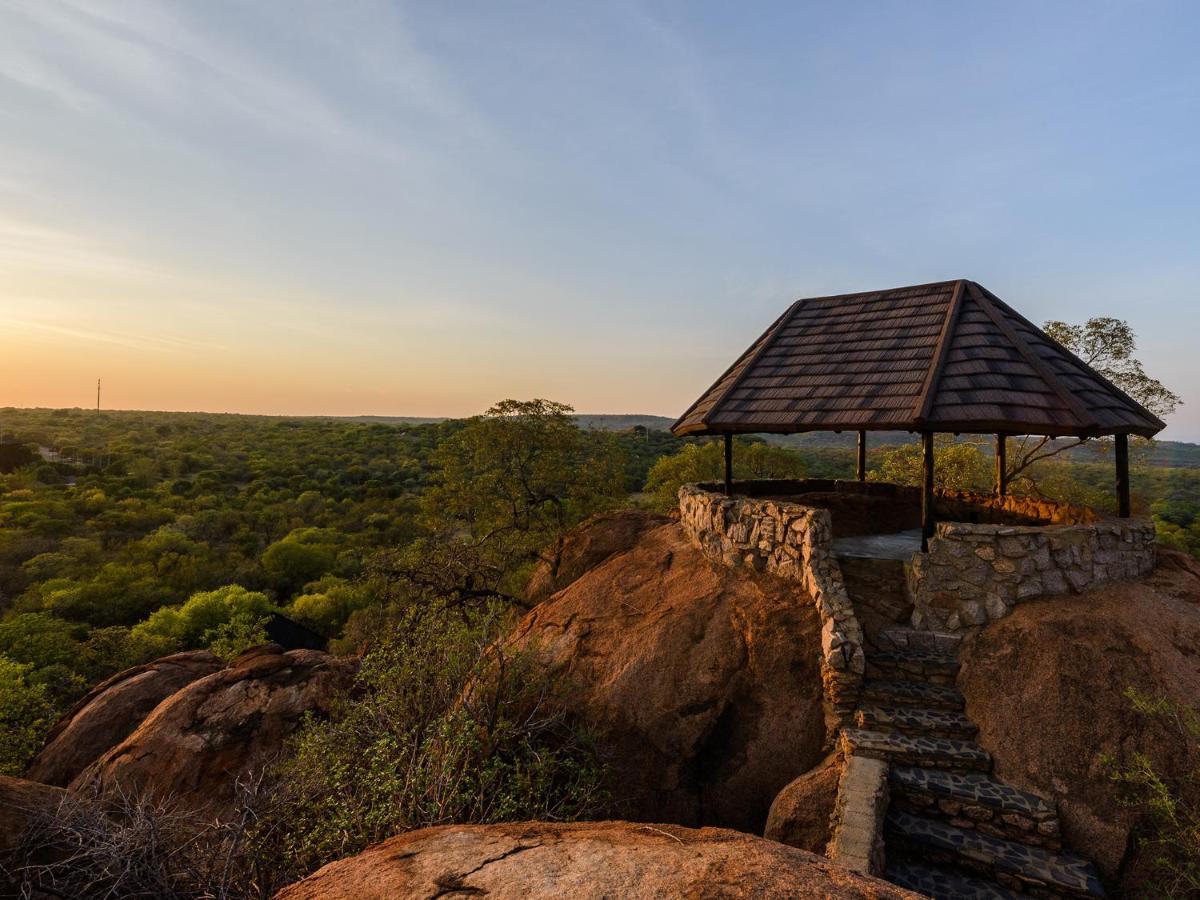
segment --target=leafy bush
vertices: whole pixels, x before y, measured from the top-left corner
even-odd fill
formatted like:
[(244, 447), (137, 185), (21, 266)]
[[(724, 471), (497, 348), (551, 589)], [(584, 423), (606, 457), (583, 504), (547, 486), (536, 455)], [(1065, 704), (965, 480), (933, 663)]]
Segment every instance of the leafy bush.
[(23, 773), (29, 760), (40, 747), (46, 733), (52, 724), (54, 711), (46, 686), (29, 681), (32, 665), (17, 663), (0, 654), (0, 775), (19, 775)]
[(265, 594), (248, 590), (238, 585), (229, 585), (215, 590), (195, 593), (181, 607), (163, 607), (132, 629), (131, 637), (141, 640), (155, 638), (164, 639), (172, 643), (176, 649), (204, 647), (221, 634), (233, 635), (239, 628), (244, 631), (273, 611), (273, 606)]
[(354, 689), (328, 720), (308, 720), (295, 742), (293, 757), (281, 766), (282, 796), (287, 797), (285, 854), (302, 872), (347, 855), (401, 831), (446, 823), (484, 823), (530, 819), (571, 820), (595, 814), (603, 805), (603, 769), (590, 735), (571, 721), (560, 703), (563, 689), (526, 653), (513, 654), (494, 644), (501, 618), (497, 607), (468, 619), (459, 609), (410, 606), (397, 627), (366, 654)]

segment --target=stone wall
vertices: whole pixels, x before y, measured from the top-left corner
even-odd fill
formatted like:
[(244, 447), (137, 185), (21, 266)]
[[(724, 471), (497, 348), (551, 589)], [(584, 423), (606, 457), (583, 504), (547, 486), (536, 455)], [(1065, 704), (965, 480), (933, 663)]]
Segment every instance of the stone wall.
[[(915, 554), (908, 572), (909, 588), (914, 604), (912, 623), (916, 628), (956, 630), (1003, 618), (1017, 603), (1040, 596), (1083, 591), (1106, 581), (1141, 577), (1152, 571), (1155, 561), (1155, 528), (1149, 519), (1102, 519), (1089, 509), (1090, 523), (1020, 526), (950, 522), (940, 522), (925, 554)], [(1079, 518), (1065, 506), (1060, 519)]]
[[(907, 594), (913, 604), (912, 625), (919, 628), (955, 631), (1004, 617), (1016, 603), (1041, 596), (1084, 591), (1105, 581), (1142, 577), (1154, 568), (1155, 534), (1152, 520), (1108, 518), (1092, 509), (1025, 497), (938, 491), (934, 510), (939, 523), (927, 553), (916, 553), (906, 568)], [(835, 708), (843, 709), (861, 681), (862, 622), (857, 616), (840, 567), (832, 552), (833, 527), (830, 511), (820, 507), (822, 494), (861, 495), (920, 505), (919, 489), (884, 483), (819, 480), (738, 482), (738, 495), (727, 499), (715, 484), (685, 485), (680, 492), (681, 524), (708, 557), (730, 566), (747, 566), (797, 580), (814, 599), (824, 624), (822, 653), (827, 672), (828, 695)]]
[(821, 666), (827, 701), (836, 723), (848, 722), (854, 708), (865, 667), (863, 635), (832, 550), (832, 528), (829, 511), (790, 502), (742, 497), (726, 497), (701, 485), (684, 485), (679, 492), (681, 524), (685, 532), (708, 558), (726, 565), (768, 572), (797, 581), (813, 601), (822, 622)]

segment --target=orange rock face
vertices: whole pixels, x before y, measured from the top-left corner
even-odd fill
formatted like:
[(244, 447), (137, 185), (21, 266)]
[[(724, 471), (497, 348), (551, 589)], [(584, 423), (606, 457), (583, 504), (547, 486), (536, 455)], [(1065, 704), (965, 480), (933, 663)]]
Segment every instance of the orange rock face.
[(761, 838), (722, 829), (692, 829), (669, 825), (641, 825), (625, 822), (558, 824), (536, 822), (487, 826), (446, 826), (418, 831), (392, 838), (354, 857), (335, 862), (277, 895), (278, 900), (361, 900), (404, 897), (485, 896), (494, 900), (550, 900), (554, 898), (752, 898), (801, 900), (835, 898), (918, 898), (914, 894), (838, 867), (820, 857)]
[(130, 792), (158, 797), (174, 796), (183, 805), (215, 814), (222, 812), (233, 797), (236, 778), (267, 765), (282, 748), (284, 739), (296, 728), (306, 711), (325, 712), (338, 690), (350, 685), (357, 663), (312, 650), (284, 651), (276, 645), (267, 645), (243, 653), (227, 667), (194, 681), (159, 704), (132, 734), (93, 763), (71, 783), (73, 788), (95, 783), (103, 791), (118, 785)]
[(170, 656), (120, 672), (96, 686), (69, 711), (52, 729), (43, 748), (26, 771), (29, 779), (51, 785), (66, 786), (88, 765), (129, 736), (160, 702), (192, 682), (221, 668), (223, 663), (209, 651), (194, 651)]
[[(1134, 712), (1125, 690), (1195, 708), (1200, 704), (1200, 565), (1172, 551), (1161, 549), (1158, 569), (1145, 581), (1110, 584), (1080, 595), (1026, 602), (964, 643), (959, 685), (967, 699), (967, 713), (980, 727), (979, 742), (994, 754), (998, 776), (1021, 787), (1058, 798), (1066, 843), (1092, 856), (1105, 874), (1131, 889), (1143, 882), (1150, 860), (1139, 852), (1132, 833), (1141, 813), (1122, 804), (1103, 760), (1106, 754), (1122, 758), (1136, 751), (1146, 753), (1159, 774), (1181, 779), (1200, 768), (1195, 739), (1186, 738), (1178, 728)], [(1200, 792), (1193, 781), (1188, 789), (1193, 803), (1200, 803)]]
[(823, 855), (831, 837), (831, 818), (837, 797), (839, 781), (843, 764), (839, 754), (833, 753), (819, 764), (790, 783), (779, 793), (771, 805), (764, 833), (765, 838)]
[(584, 574), (612, 557), (630, 550), (644, 533), (666, 524), (670, 519), (666, 516), (639, 510), (623, 510), (615, 513), (593, 517), (568, 534), (561, 549), (558, 566), (554, 571), (546, 561), (538, 564), (526, 587), (526, 599), (531, 603), (541, 603), (555, 593), (572, 583)]
[[(22, 779), (0, 775), (0, 852), (11, 850), (17, 846), (23, 832), (38, 815), (51, 813), (56, 809), (65, 793), (62, 789)], [(5, 886), (0, 876), (0, 890)]]
[(612, 788), (622, 815), (645, 821), (671, 821), (687, 825), (718, 825), (760, 834), (771, 802), (780, 789), (821, 759), (825, 733), (819, 668), (820, 634), (812, 604), (795, 582), (713, 564), (688, 542), (677, 523), (644, 532), (632, 548), (593, 568), (529, 613), (509, 638), (514, 646), (533, 648), (576, 688), (576, 710), (603, 734), (615, 775)]

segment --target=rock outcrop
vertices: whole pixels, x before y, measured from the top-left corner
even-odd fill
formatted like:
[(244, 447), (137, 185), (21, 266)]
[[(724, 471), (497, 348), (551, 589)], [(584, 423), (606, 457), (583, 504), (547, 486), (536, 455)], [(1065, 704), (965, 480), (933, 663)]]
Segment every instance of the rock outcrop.
[(511, 645), (533, 648), (574, 686), (576, 710), (605, 736), (614, 773), (613, 791), (622, 815), (645, 821), (671, 821), (686, 825), (717, 825), (761, 834), (769, 806), (779, 790), (822, 758), (825, 732), (819, 664), (821, 637), (814, 606), (795, 582), (711, 563), (688, 541), (677, 523), (646, 531), (629, 551), (610, 558), (531, 611), (512, 633)]
[(120, 672), (97, 685), (58, 721), (49, 734), (43, 748), (26, 771), (29, 779), (51, 785), (66, 786), (93, 761), (128, 737), (160, 702), (194, 681), (220, 669), (223, 663), (208, 650), (180, 653)]
[(1160, 551), (1159, 569), (1145, 581), (1110, 584), (1078, 596), (1044, 599), (1019, 605), (1009, 617), (989, 625), (962, 645), (959, 685), (966, 698), (968, 715), (980, 726), (979, 742), (994, 755), (996, 774), (1022, 788), (1058, 798), (1066, 845), (1087, 851), (1106, 875), (1129, 887), (1144, 882), (1151, 861), (1138, 851), (1134, 830), (1141, 812), (1120, 803), (1118, 788), (1108, 776), (1105, 755), (1129, 762), (1132, 752), (1144, 752), (1157, 772), (1184, 785), (1194, 803), (1200, 803), (1200, 789), (1185, 777), (1200, 768), (1195, 741), (1167, 722), (1136, 712), (1125, 692), (1130, 687), (1142, 696), (1196, 708), (1200, 692), (1200, 582), (1195, 563), (1171, 551)]
[(234, 795), (236, 778), (269, 764), (306, 712), (327, 713), (336, 694), (351, 683), (357, 662), (312, 650), (283, 651), (278, 645), (266, 645), (245, 652), (225, 668), (192, 682), (158, 705), (133, 733), (98, 759), (72, 782), (72, 788), (95, 784), (102, 792), (119, 785), (126, 791), (158, 797), (171, 795), (184, 806), (218, 815), (225, 810)]
[(825, 854), (831, 838), (831, 819), (837, 801), (839, 782), (843, 766), (842, 756), (836, 752), (831, 754), (819, 764), (791, 782), (777, 795), (770, 808), (764, 832), (765, 838), (819, 854)]
[[(0, 775), (0, 853), (12, 850), (18, 845), (22, 834), (39, 815), (52, 813), (58, 806), (66, 792), (59, 788), (23, 779)], [(4, 885), (0, 876), (0, 889)]]
[(584, 574), (614, 556), (632, 548), (643, 534), (669, 522), (668, 516), (640, 510), (623, 510), (613, 513), (594, 516), (583, 523), (566, 536), (559, 554), (558, 565), (553, 568), (545, 561), (538, 564), (528, 582), (525, 593), (526, 600), (532, 604), (540, 603), (572, 583)]
[(806, 898), (918, 898), (915, 894), (838, 867), (817, 856), (767, 840), (727, 830), (708, 828), (696, 830), (670, 825), (640, 825), (624, 822), (553, 824), (535, 822), (485, 826), (445, 826), (408, 833), (383, 842), (354, 857), (335, 862), (277, 895), (277, 900), (360, 900), (397, 897), (418, 898), (485, 896), (494, 900), (535, 900), (632, 897)]

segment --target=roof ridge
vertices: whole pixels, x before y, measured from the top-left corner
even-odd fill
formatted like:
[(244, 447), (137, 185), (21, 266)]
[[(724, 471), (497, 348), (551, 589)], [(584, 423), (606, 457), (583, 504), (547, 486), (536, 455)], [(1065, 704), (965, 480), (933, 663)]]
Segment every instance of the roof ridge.
[(918, 400), (914, 410), (914, 418), (918, 424), (923, 424), (928, 417), (933, 398), (936, 396), (950, 345), (953, 341), (954, 332), (961, 308), (965, 282), (963, 278), (954, 282), (954, 288), (948, 304), (943, 323)]

